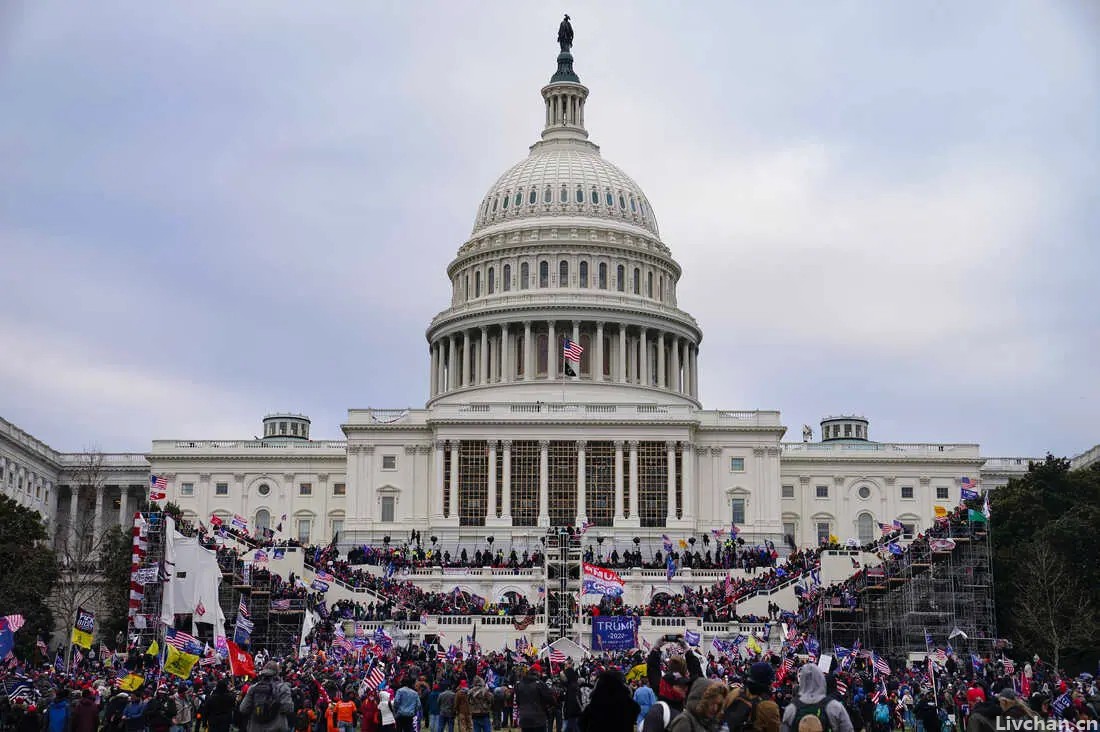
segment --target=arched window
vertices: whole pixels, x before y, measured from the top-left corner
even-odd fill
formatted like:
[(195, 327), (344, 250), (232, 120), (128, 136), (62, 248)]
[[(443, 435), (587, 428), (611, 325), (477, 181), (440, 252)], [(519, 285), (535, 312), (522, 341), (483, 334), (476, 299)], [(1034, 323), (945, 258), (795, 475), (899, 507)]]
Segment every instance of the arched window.
[(552, 202), (552, 192), (550, 186), (546, 186), (543, 197), (543, 202), (548, 204)]
[(652, 299), (654, 294), (654, 289), (653, 284), (654, 284), (652, 272), (647, 272), (647, 296)]
[(579, 337), (581, 346), (583, 350), (580, 363), (580, 376), (592, 376), (591, 365), (594, 354), (591, 345), (591, 337), (587, 334), (581, 334)]
[(522, 202), (522, 191), (516, 191), (514, 202), (514, 206), (518, 208)]
[(502, 291), (507, 292), (511, 290), (511, 268), (510, 264), (504, 264), (502, 270)]
[(470, 297), (470, 279), (469, 274), (466, 274), (464, 278), (464, 299), (469, 301)]
[(506, 194), (502, 197), (502, 209), (507, 209), (509, 204), (509, 196), (510, 195)]
[(533, 187), (529, 193), (529, 198), (528, 200), (530, 205), (534, 205), (537, 201), (537, 192)]
[(636, 207), (636, 203), (633, 195), (631, 195), (630, 198), (630, 205), (631, 211), (636, 213), (637, 211)]
[(625, 198), (621, 191), (619, 194), (619, 205), (621, 210), (625, 210), (626, 204)]
[(480, 297), (481, 291), (481, 271), (475, 271), (474, 276), (474, 297)]
[(610, 190), (607, 190), (605, 200), (606, 200), (606, 204), (609, 208), (613, 207), (614, 203), (613, 195)]
[(607, 289), (607, 264), (601, 262), (598, 266), (598, 289)]
[(261, 531), (270, 528), (271, 515), (269, 511), (265, 509), (258, 509), (255, 515), (254, 527), (257, 531)]
[(576, 203), (581, 204), (584, 202), (584, 193), (582, 187), (578, 186), (575, 192), (575, 197)]
[(487, 291), (489, 295), (494, 294), (495, 290), (495, 271), (494, 267), (489, 267), (487, 274)]
[(566, 187), (563, 185), (560, 190), (559, 199), (561, 203), (566, 203), (568, 200), (568, 193)]
[(548, 287), (548, 282), (549, 278), (548, 271), (548, 262), (542, 260), (539, 264), (539, 287), (544, 288)]
[(498, 197), (494, 197), (492, 204), (492, 212), (494, 212), (497, 210), (498, 202)]
[(598, 192), (594, 187), (591, 192), (591, 201), (592, 205), (599, 205), (599, 197)]
[(634, 268), (633, 275), (633, 294), (637, 295), (641, 294), (640, 275), (640, 268)]
[(659, 299), (662, 303), (665, 299), (664, 290), (664, 280), (662, 275), (659, 279)]
[(582, 288), (588, 288), (588, 261), (581, 261), (579, 264), (579, 286)]
[(618, 265), (616, 271), (616, 290), (620, 292), (625, 292), (625, 269), (623, 265)]
[(520, 289), (525, 290), (529, 288), (529, 264), (526, 262), (522, 262), (520, 266)]
[(864, 512), (859, 515), (857, 519), (857, 536), (861, 544), (867, 544), (874, 540), (875, 536), (875, 522), (873, 516), (869, 513)]
[(559, 264), (559, 287), (567, 287), (569, 282), (569, 264), (567, 260), (561, 260)]
[(515, 340), (515, 364), (516, 368), (515, 372), (518, 378), (524, 375), (526, 363), (525, 358), (526, 349), (524, 336), (521, 334), (517, 334)]

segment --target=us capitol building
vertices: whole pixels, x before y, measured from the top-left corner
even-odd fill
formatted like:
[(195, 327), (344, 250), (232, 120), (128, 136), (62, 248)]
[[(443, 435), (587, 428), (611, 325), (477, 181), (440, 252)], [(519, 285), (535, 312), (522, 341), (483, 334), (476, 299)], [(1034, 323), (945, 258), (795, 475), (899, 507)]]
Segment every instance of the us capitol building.
[[(791, 443), (778, 410), (703, 409), (698, 372), (704, 329), (678, 305), (679, 265), (661, 235), (653, 205), (636, 182), (601, 155), (585, 128), (588, 90), (575, 72), (569, 43), (563, 43), (556, 71), (541, 92), (546, 125), (526, 156), (500, 176), (477, 205), (473, 229), (447, 268), (452, 300), (426, 327), (430, 391), (424, 409), (349, 409), (341, 441), (311, 441), (308, 417), (279, 413), (263, 418), (263, 438), (250, 440), (156, 439), (147, 454), (98, 455), (102, 470), (94, 485), (81, 485), (80, 467), (89, 457), (61, 452), (0, 419), (0, 483), (4, 493), (42, 512), (59, 538), (72, 529), (73, 517), (92, 516), (98, 527), (124, 522), (147, 493), (150, 474), (167, 478), (167, 496), (193, 518), (242, 516), (251, 530), (280, 526), (284, 535), (306, 542), (326, 542), (338, 531), (341, 546), (403, 539), (414, 529), (438, 538), (441, 546), (480, 548), (493, 536), (496, 548), (533, 546), (550, 526), (589, 526), (588, 538), (598, 538), (603, 550), (659, 546), (662, 533), (676, 539), (737, 525), (746, 541), (814, 545), (827, 536), (872, 540), (880, 522), (899, 520), (910, 530), (931, 524), (935, 507), (958, 504), (964, 476), (992, 489), (1027, 470), (1028, 458), (983, 458), (977, 444), (902, 444), (873, 441), (869, 420), (851, 414), (822, 419), (816, 441), (808, 427)], [(579, 363), (565, 361), (566, 340), (582, 347)], [(1096, 460), (1098, 448), (1076, 460)]]

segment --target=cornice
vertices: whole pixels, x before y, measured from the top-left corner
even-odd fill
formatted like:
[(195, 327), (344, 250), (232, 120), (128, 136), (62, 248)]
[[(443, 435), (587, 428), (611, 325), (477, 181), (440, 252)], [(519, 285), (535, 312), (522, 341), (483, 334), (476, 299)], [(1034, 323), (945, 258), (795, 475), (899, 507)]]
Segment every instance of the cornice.
[[(174, 454), (156, 455), (151, 458), (157, 463), (170, 462), (174, 463), (187, 462), (221, 462), (225, 461), (238, 462), (250, 461), (257, 462), (301, 462), (346, 461), (346, 454), (319, 456), (298, 456), (285, 454), (277, 455), (233, 454), (218, 453), (216, 454), (200, 454), (178, 455)], [(144, 471), (132, 471), (149, 473), (149, 468)]]

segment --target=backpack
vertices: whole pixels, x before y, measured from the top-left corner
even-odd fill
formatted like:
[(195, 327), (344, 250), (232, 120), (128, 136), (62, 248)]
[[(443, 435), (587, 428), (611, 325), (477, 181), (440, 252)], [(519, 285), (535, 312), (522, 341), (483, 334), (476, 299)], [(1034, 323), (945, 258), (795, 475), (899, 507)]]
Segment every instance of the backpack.
[(795, 716), (790, 726), (791, 729), (797, 729), (802, 718), (806, 716), (813, 716), (817, 717), (822, 727), (823, 732), (830, 732), (831, 728), (828, 716), (825, 710), (825, 705), (831, 700), (825, 699), (821, 703), (804, 705), (800, 704), (796, 706)]
[(730, 732), (746, 732), (754, 729), (757, 706), (762, 699), (757, 697), (751, 700), (741, 697), (726, 711), (725, 721)]
[(891, 716), (889, 706), (881, 702), (876, 705), (873, 718), (875, 723), (882, 724), (889, 724), (891, 720)]
[(674, 717), (671, 708), (667, 702), (662, 701), (658, 701), (652, 706), (661, 710), (662, 718), (662, 729), (667, 730), (670, 723)]
[(583, 711), (589, 705), (592, 694), (592, 687), (587, 685), (580, 686), (578, 696), (580, 709)]
[(253, 705), (252, 718), (259, 722), (264, 724), (272, 722), (276, 719), (279, 713), (279, 706), (275, 694), (273, 683), (269, 681), (260, 681), (253, 685), (252, 689), (253, 697)]

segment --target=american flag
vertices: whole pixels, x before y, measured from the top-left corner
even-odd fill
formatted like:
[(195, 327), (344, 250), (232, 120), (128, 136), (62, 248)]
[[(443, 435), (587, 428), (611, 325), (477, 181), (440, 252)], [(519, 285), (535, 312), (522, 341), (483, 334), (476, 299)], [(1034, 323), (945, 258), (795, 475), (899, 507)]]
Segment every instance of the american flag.
[(385, 680), (385, 663), (379, 662), (373, 662), (371, 667), (366, 677), (367, 688), (377, 690)]
[(892, 525), (884, 523), (879, 523), (881, 532), (884, 536), (892, 533), (893, 529)]
[(165, 490), (167, 487), (167, 479), (162, 476), (151, 475), (150, 478), (150, 483), (151, 487), (160, 490)]
[(0, 625), (0, 630), (7, 629), (14, 633), (20, 629), (25, 623), (25, 619), (23, 615), (19, 614), (10, 615), (4, 616)]
[(1003, 661), (1004, 669), (1006, 674), (1011, 675), (1015, 673), (1015, 668), (1013, 660), (1008, 658), (1004, 658)]
[(586, 520), (581, 524), (579, 529), (579, 533), (583, 535), (590, 528), (594, 525), (592, 521)]
[(892, 521), (893, 528), (897, 530), (904, 530), (904, 526), (900, 520), (896, 519)]
[(846, 695), (848, 688), (847, 684), (842, 678), (838, 677), (836, 679), (836, 689), (838, 694), (842, 696)]
[(553, 663), (562, 664), (566, 662), (567, 658), (565, 654), (561, 651), (557, 649), (551, 649), (549, 656), (549, 660)]
[(891, 669), (887, 661), (876, 653), (877, 654), (873, 654), (873, 665), (875, 672), (887, 676), (891, 674)]
[(238, 611), (239, 615), (247, 619), (250, 618), (250, 613), (243, 597), (240, 600)]
[(577, 362), (579, 362), (584, 351), (583, 347), (578, 343), (568, 338), (564, 339), (563, 354), (566, 360)]
[(197, 654), (201, 652), (203, 645), (197, 638), (183, 631), (169, 627), (165, 629), (165, 642), (179, 650), (189, 653)]
[(968, 477), (962, 477), (960, 480), (961, 485), (964, 487), (972, 490), (977, 489), (978, 481), (972, 479)]
[(281, 599), (272, 601), (271, 606), (273, 610), (282, 611), (289, 611), (290, 609), (291, 601), (288, 599)]

